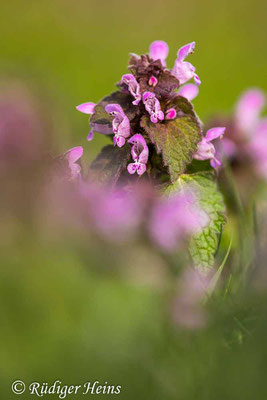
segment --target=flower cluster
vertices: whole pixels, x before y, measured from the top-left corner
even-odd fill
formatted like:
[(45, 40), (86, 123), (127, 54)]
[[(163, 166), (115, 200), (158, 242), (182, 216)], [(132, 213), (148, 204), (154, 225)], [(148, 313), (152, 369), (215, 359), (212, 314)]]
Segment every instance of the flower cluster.
[[(132, 146), (131, 155), (134, 162), (128, 165), (127, 169), (130, 174), (136, 173), (140, 176), (149, 170), (153, 170), (153, 153), (161, 154), (163, 167), (168, 167), (172, 182), (177, 179), (177, 173), (173, 178), (172, 167), (173, 159), (182, 165), (178, 174), (183, 172), (186, 166), (194, 158), (198, 160), (205, 160), (210, 159), (210, 163), (213, 168), (217, 168), (222, 164), (216, 157), (216, 149), (210, 141), (224, 134), (224, 128), (216, 128), (203, 137), (201, 126), (190, 102), (198, 95), (198, 87), (201, 82), (196, 72), (196, 68), (185, 59), (195, 50), (195, 41), (180, 48), (177, 53), (177, 58), (172, 69), (167, 69), (166, 60), (169, 50), (167, 43), (163, 41), (155, 41), (150, 45), (149, 54), (138, 56), (132, 53), (129, 65), (130, 73), (123, 75), (118, 84), (120, 90), (103, 99), (100, 103), (96, 104), (90, 102), (81, 104), (76, 108), (81, 112), (91, 115), (90, 122), (90, 131), (87, 139), (92, 140), (95, 132), (107, 135), (113, 134), (113, 145), (121, 148), (127, 143)], [(195, 135), (191, 135), (184, 122), (190, 124), (190, 129), (194, 128)], [(183, 149), (179, 142), (185, 134), (190, 136), (182, 143)], [(153, 130), (159, 126), (159, 134), (153, 135)], [(152, 168), (147, 168), (147, 162), (152, 163)], [(181, 153), (172, 155), (172, 147), (174, 152), (179, 151)], [(165, 144), (168, 135), (171, 140)], [(193, 78), (194, 83), (187, 83)]]

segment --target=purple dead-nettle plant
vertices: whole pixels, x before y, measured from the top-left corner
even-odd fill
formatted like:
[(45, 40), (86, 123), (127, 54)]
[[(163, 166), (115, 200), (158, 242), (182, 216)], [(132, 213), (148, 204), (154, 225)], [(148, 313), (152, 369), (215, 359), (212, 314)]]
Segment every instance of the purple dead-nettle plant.
[[(94, 133), (100, 133), (112, 139), (113, 143), (104, 147), (89, 169), (88, 178), (104, 184), (128, 188), (136, 182), (149, 182), (158, 187), (163, 197), (179, 196), (179, 200), (171, 201), (172, 207), (162, 206), (162, 213), (171, 216), (164, 219), (164, 230), (161, 225), (161, 217), (158, 228), (153, 231), (164, 231), (168, 247), (173, 248), (172, 243), (178, 244), (183, 236), (192, 235), (192, 255), (197, 265), (207, 268), (213, 264), (212, 256), (216, 251), (216, 240), (220, 233), (220, 228), (224, 221), (224, 208), (221, 196), (216, 187), (214, 169), (219, 167), (221, 163), (216, 155), (216, 151), (211, 141), (224, 134), (224, 128), (214, 128), (204, 135), (202, 126), (191, 102), (198, 94), (200, 81), (195, 67), (185, 59), (194, 52), (195, 42), (182, 46), (178, 51), (176, 60), (172, 70), (168, 68), (166, 62), (169, 50), (167, 43), (160, 41), (156, 41), (151, 44), (148, 54), (138, 55), (131, 53), (129, 63), (129, 73), (122, 76), (117, 83), (118, 90), (105, 97), (98, 103), (84, 103), (77, 107), (78, 110), (89, 115), (90, 133), (88, 139), (92, 139)], [(200, 223), (200, 229), (190, 229), (192, 219), (198, 220), (195, 212), (188, 212), (188, 203), (185, 211), (182, 206), (181, 192), (185, 193), (187, 184), (194, 188), (195, 211), (203, 208), (204, 215), (213, 216), (207, 219), (209, 228)], [(214, 202), (205, 203), (205, 197), (215, 197)], [(153, 236), (160, 240), (160, 232)], [(171, 228), (174, 223), (174, 229), (168, 229), (168, 224)], [(193, 79), (195, 83), (189, 81)], [(205, 161), (210, 160), (210, 164)], [(216, 205), (217, 200), (220, 204)]]

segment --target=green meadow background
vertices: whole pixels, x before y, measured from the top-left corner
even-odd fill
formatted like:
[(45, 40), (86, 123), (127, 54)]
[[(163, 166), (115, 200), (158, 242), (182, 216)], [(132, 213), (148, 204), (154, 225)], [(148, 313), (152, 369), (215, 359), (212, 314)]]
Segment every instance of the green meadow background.
[[(15, 237), (8, 232), (1, 232), (0, 257), (0, 392), (5, 399), (22, 399), (36, 398), (26, 393), (20, 396), (11, 393), (10, 386), (15, 379), (22, 379), (27, 384), (36, 381), (52, 383), (59, 378), (63, 383), (76, 384), (97, 380), (122, 385), (122, 393), (111, 398), (169, 400), (264, 400), (267, 395), (266, 295), (252, 295), (247, 287), (233, 298), (215, 300), (210, 307), (212, 322), (201, 332), (186, 332), (173, 328), (166, 317), (168, 310), (166, 298), (151, 284), (124, 278), (112, 271), (110, 255), (101, 254), (101, 260), (64, 242), (39, 241), (33, 232), (25, 234), (25, 228), (18, 226)], [(84, 0), (4, 0), (0, 7), (0, 82), (18, 82), (28, 87), (42, 107), (50, 128), (47, 134), (53, 137), (52, 153), (59, 154), (76, 145), (84, 146), (86, 160), (92, 159), (106, 141), (100, 135), (88, 144), (86, 140), (88, 129), (87, 116), (76, 111), (74, 106), (87, 101), (96, 102), (114, 89), (114, 85), (127, 70), (128, 55), (131, 51), (140, 54), (148, 51), (149, 45), (155, 39), (167, 40), (170, 48), (168, 65), (172, 67), (178, 47), (191, 41), (196, 40), (196, 51), (190, 58), (202, 81), (199, 97), (194, 101), (196, 110), (203, 121), (216, 112), (230, 113), (241, 91), (255, 85), (267, 90), (266, 72), (267, 54), (266, 2), (259, 0), (116, 1)], [(135, 254), (125, 256), (125, 268), (135, 263)], [(97, 273), (97, 263), (107, 265), (107, 271)], [(152, 256), (146, 254), (144, 260), (153, 265)], [(73, 400), (87, 397), (70, 395), (66, 398)], [(109, 398), (98, 394), (97, 398)]]

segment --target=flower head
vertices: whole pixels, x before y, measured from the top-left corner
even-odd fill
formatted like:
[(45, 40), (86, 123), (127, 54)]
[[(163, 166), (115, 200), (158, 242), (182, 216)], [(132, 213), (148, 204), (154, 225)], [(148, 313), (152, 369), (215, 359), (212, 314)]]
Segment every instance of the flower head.
[(198, 160), (210, 160), (210, 163), (213, 168), (216, 169), (221, 166), (221, 162), (216, 158), (216, 150), (214, 146), (211, 142), (212, 141), (218, 138), (223, 136), (225, 129), (224, 127), (217, 127), (211, 129), (207, 131), (206, 136), (202, 138), (203, 139), (199, 142), (197, 151), (194, 155), (194, 158)]
[(149, 54), (152, 59), (156, 61), (157, 60), (159, 59), (161, 62), (163, 67), (166, 67), (166, 61), (165, 61), (168, 55), (169, 49), (167, 43), (163, 41), (159, 40), (151, 43), (150, 48), (150, 52)]
[(138, 175), (143, 175), (146, 170), (146, 164), (148, 160), (149, 151), (145, 140), (142, 135), (138, 134), (133, 135), (128, 141), (128, 143), (133, 144), (131, 151), (131, 153), (132, 157), (135, 162), (128, 165), (127, 169), (130, 174), (134, 174), (136, 171)]
[(128, 118), (123, 111), (120, 105), (118, 104), (110, 104), (105, 107), (106, 112), (113, 116), (113, 120), (112, 125), (114, 136), (113, 143), (119, 147), (120, 147), (124, 146), (126, 140), (130, 135), (130, 123)]
[(82, 156), (83, 152), (83, 148), (80, 146), (79, 146), (71, 149), (65, 153), (64, 157), (68, 162), (69, 167), (71, 172), (71, 179), (73, 179), (80, 178), (81, 172), (81, 167), (80, 165), (76, 163)]
[(181, 85), (194, 78), (194, 80), (197, 85), (200, 85), (201, 82), (198, 76), (195, 72), (195, 68), (191, 63), (184, 61), (186, 57), (192, 53), (193, 53), (195, 46), (195, 42), (191, 42), (178, 50), (177, 57), (174, 66), (172, 70), (172, 74), (178, 79)]
[(137, 81), (133, 74), (126, 74), (122, 76), (121, 81), (121, 85), (126, 85), (128, 89), (131, 94), (135, 99), (132, 103), (135, 105), (138, 105), (141, 100), (140, 86)]
[(164, 114), (161, 109), (160, 103), (155, 94), (151, 92), (145, 92), (142, 99), (146, 109), (150, 115), (151, 122), (156, 123), (157, 123), (159, 119), (161, 122), (164, 118)]

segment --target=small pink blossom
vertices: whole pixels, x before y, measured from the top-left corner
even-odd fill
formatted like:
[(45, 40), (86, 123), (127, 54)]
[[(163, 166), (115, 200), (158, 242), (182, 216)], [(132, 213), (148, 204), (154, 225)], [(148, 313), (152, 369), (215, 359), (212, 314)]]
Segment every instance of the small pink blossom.
[(126, 74), (122, 76), (121, 81), (121, 85), (126, 85), (128, 89), (131, 94), (135, 99), (132, 103), (135, 105), (138, 105), (141, 100), (141, 97), (140, 86), (135, 77), (131, 74)]
[(171, 108), (167, 110), (165, 115), (165, 119), (167, 120), (171, 120), (176, 118), (177, 113), (175, 109), (173, 108)]
[(166, 59), (168, 55), (169, 51), (169, 49), (167, 43), (163, 41), (159, 40), (151, 43), (150, 48), (150, 57), (155, 61), (159, 59), (161, 62), (163, 67), (166, 67)]
[(64, 157), (68, 162), (69, 167), (71, 172), (71, 179), (75, 179), (80, 178), (81, 174), (81, 166), (76, 162), (82, 157), (83, 153), (83, 148), (80, 146), (79, 146), (71, 149), (65, 153)]
[(174, 66), (172, 70), (172, 74), (178, 79), (181, 85), (194, 78), (195, 83), (199, 86), (201, 82), (198, 76), (195, 72), (196, 69), (191, 63), (184, 61), (187, 56), (193, 53), (195, 46), (195, 42), (191, 42), (178, 50), (177, 57)]
[(151, 92), (145, 92), (142, 99), (146, 109), (150, 115), (150, 119), (152, 123), (157, 123), (159, 119), (161, 122), (164, 118), (164, 114), (161, 109), (160, 103), (155, 94)]
[(120, 105), (118, 104), (110, 104), (105, 107), (106, 112), (113, 116), (113, 120), (112, 124), (114, 136), (113, 143), (119, 147), (125, 146), (124, 145), (126, 141), (126, 140), (130, 135), (130, 123), (128, 118), (123, 111)]
[(209, 158), (211, 166), (215, 169), (219, 168), (221, 166), (221, 162), (216, 158), (216, 150), (214, 146), (211, 142), (212, 141), (218, 138), (222, 138), (225, 131), (225, 127), (216, 127), (218, 128), (213, 128), (209, 130), (199, 143), (198, 146), (197, 152), (195, 153), (193, 157), (198, 160), (208, 160)]
[(152, 75), (149, 80), (148, 82), (149, 86), (155, 87), (157, 85), (158, 81), (158, 79), (154, 76)]
[(136, 171), (138, 175), (141, 175), (145, 173), (146, 169), (146, 164), (148, 160), (149, 151), (145, 140), (142, 135), (138, 134), (133, 135), (128, 141), (128, 143), (133, 144), (131, 151), (131, 153), (132, 157), (135, 162), (128, 165), (127, 169), (130, 174), (134, 174)]

